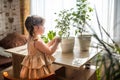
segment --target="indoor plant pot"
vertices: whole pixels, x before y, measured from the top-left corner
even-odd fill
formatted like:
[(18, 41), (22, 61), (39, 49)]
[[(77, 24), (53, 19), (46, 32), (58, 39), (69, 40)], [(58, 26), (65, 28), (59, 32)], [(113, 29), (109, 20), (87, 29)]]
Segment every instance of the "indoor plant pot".
[(73, 52), (74, 46), (74, 41), (75, 43), (74, 39), (76, 38), (72, 37), (67, 37), (69, 38), (62, 38), (61, 45), (62, 53), (66, 53)]
[(71, 29), (70, 24), (72, 23), (70, 22), (72, 17), (70, 16), (72, 15), (70, 11), (71, 10), (63, 10), (59, 12), (57, 20), (56, 18), (55, 21), (57, 23), (55, 27), (55, 28), (59, 29), (57, 30), (58, 32), (59, 38), (60, 36), (62, 40), (61, 41), (61, 48), (63, 53), (73, 52), (74, 44), (74, 37), (70, 37)]
[[(71, 19), (73, 23), (73, 25), (76, 29), (75, 30), (75, 34), (79, 35), (76, 37), (79, 39), (80, 49), (82, 51), (88, 51), (89, 49), (90, 44), (91, 40), (91, 36), (92, 35), (88, 34), (88, 30), (86, 24), (86, 22), (92, 20), (90, 18), (90, 14), (93, 10), (89, 5), (87, 1), (88, 0), (77, 0), (76, 7), (76, 8), (72, 13), (72, 19)], [(87, 33), (87, 35), (85, 34), (83, 33)]]
[(91, 43), (91, 39), (92, 35), (80, 35), (77, 37), (79, 42), (80, 47), (80, 51), (89, 51), (90, 43)]

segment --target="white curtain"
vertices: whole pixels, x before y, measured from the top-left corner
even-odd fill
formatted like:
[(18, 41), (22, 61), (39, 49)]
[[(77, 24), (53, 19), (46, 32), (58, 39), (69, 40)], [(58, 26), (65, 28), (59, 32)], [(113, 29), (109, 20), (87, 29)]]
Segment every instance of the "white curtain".
[[(114, 0), (89, 0), (93, 6), (95, 8), (96, 8), (96, 9), (98, 16), (99, 21), (101, 26), (105, 27), (104, 28), (113, 39), (113, 25), (114, 11)], [(100, 32), (98, 27), (98, 23), (96, 18), (95, 9), (94, 12), (92, 18), (92, 23), (91, 24), (93, 28), (99, 36), (101, 38)], [(102, 37), (103, 35), (103, 40), (108, 41), (106, 42), (111, 42), (109, 38), (104, 34), (106, 33), (103, 33)]]
[(120, 47), (120, 0), (115, 0), (114, 5), (114, 39), (116, 42), (117, 43), (118, 43)]
[[(77, 0), (31, 0), (31, 15), (39, 15), (45, 18), (46, 20), (45, 26), (46, 28), (46, 32), (52, 29), (54, 29), (55, 24), (54, 21), (54, 20), (56, 17), (54, 13), (56, 12), (56, 13), (63, 9), (69, 9), (73, 7), (75, 7), (76, 1)], [(93, 8), (95, 4), (98, 15), (100, 23), (108, 32), (111, 36), (112, 38), (113, 36), (113, 14), (114, 0), (88, 0)], [(96, 19), (95, 12), (93, 12), (92, 17), (92, 19), (91, 24), (97, 33), (100, 34), (99, 31)], [(110, 41), (109, 40), (106, 36), (103, 36), (104, 40)]]
[(47, 33), (48, 31), (54, 29), (55, 23), (54, 21), (57, 16), (58, 15), (53, 14), (59, 12), (61, 10), (65, 9), (69, 9), (75, 6), (76, 0), (31, 0), (31, 15), (38, 15), (45, 18), (46, 22), (45, 20), (45, 27), (47, 29), (45, 29)]

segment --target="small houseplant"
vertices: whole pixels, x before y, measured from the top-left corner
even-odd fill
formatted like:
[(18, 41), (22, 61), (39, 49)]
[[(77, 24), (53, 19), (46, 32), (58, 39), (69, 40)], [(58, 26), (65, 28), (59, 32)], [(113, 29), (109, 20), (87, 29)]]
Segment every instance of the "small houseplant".
[(56, 36), (56, 32), (55, 32), (52, 30), (51, 30), (46, 34), (48, 35), (42, 35), (41, 37), (45, 43), (48, 43), (50, 41)]
[(76, 27), (75, 33), (78, 34), (82, 34), (82, 33), (87, 31), (85, 27), (87, 21), (92, 20), (90, 18), (90, 14), (93, 10), (89, 5), (87, 2), (87, 0), (77, 0), (76, 7), (76, 9), (72, 12), (72, 16), (73, 26)]
[(57, 14), (58, 16), (57, 20), (56, 18), (55, 20), (56, 24), (55, 28), (58, 29), (58, 35), (62, 38), (61, 45), (62, 51), (63, 53), (72, 52), (73, 51), (74, 43), (74, 37), (70, 37), (70, 33), (71, 27), (70, 28), (71, 21), (70, 23), (72, 16), (71, 18), (72, 12), (71, 14), (70, 10), (65, 10), (65, 9), (61, 11)]
[(76, 28), (75, 33), (76, 34), (78, 34), (78, 37), (80, 45), (80, 50), (84, 51), (88, 51), (89, 50), (89, 46), (91, 41), (91, 35), (89, 34), (90, 35), (86, 34), (83, 33), (87, 33), (86, 22), (92, 20), (90, 18), (90, 14), (93, 10), (89, 5), (87, 1), (88, 0), (77, 0), (76, 7), (76, 8), (72, 13), (72, 18), (73, 26)]

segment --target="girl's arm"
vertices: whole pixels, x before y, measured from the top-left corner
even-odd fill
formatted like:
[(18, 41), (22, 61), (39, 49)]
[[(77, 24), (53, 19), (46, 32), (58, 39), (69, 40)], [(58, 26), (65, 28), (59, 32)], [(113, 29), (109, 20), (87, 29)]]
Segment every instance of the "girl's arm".
[(35, 41), (35, 47), (40, 51), (43, 53), (45, 53), (49, 55), (52, 55), (56, 50), (58, 45), (61, 40), (57, 38), (56, 38), (54, 42), (51, 46), (52, 47), (47, 47), (49, 46), (42, 41), (43, 40), (37, 41)]
[(47, 43), (48, 47), (52, 46), (55, 41), (55, 39), (51, 40), (51, 41)]

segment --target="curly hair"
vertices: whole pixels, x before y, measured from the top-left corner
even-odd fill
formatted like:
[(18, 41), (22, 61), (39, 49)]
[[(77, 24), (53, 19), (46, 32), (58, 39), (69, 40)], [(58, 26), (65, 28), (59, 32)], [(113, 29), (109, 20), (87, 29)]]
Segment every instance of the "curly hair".
[(34, 26), (40, 25), (44, 25), (44, 21), (45, 21), (42, 17), (35, 15), (31, 15), (33, 16), (28, 16), (25, 22), (25, 26), (30, 36), (33, 36), (34, 31), (33, 33), (34, 29)]

